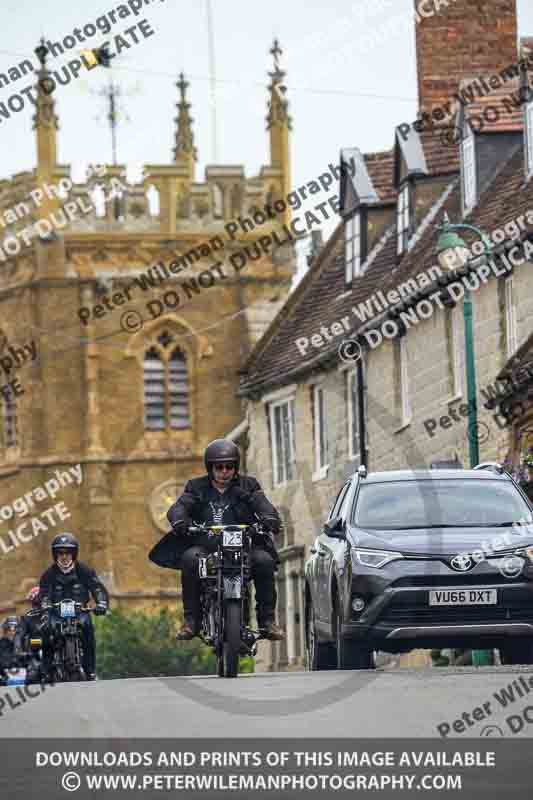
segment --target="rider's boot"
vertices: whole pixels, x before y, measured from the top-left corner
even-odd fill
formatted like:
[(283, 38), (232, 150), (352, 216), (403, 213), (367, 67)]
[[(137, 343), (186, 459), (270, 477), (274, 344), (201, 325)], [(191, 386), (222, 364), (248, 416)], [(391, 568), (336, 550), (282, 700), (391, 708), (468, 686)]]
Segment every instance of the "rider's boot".
[(274, 641), (282, 641), (285, 637), (283, 630), (274, 622), (274, 613), (273, 609), (259, 607), (258, 612), (258, 626), (264, 638)]
[(198, 635), (199, 631), (199, 626), (196, 620), (192, 616), (186, 615), (184, 623), (181, 627), (176, 634), (176, 641), (188, 641)]

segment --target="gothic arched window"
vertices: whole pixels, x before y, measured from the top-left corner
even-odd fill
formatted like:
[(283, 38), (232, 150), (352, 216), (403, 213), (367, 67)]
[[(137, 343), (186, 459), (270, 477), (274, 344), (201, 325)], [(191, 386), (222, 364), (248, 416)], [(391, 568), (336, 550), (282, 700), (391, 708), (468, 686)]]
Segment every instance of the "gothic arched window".
[(174, 344), (174, 338), (165, 331), (158, 338), (156, 342), (144, 353), (144, 422), (146, 430), (157, 431), (179, 430), (190, 427), (189, 394), (188, 372), (186, 355)]

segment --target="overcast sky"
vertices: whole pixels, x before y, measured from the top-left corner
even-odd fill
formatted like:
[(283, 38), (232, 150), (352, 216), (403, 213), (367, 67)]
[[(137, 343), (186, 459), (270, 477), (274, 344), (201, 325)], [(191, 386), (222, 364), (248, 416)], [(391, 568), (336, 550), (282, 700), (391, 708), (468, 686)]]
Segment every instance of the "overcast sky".
[[(297, 186), (313, 179), (332, 161), (337, 162), (340, 148), (356, 146), (367, 152), (391, 147), (395, 125), (415, 119), (417, 98), (413, 0), (272, 0), (268, 3), (239, 0), (212, 0), (217, 88), (217, 164), (243, 164), (248, 177), (269, 161), (266, 125), (268, 70), (272, 68), (271, 44), (274, 36), (279, 37), (284, 53), (281, 62), (288, 72), (290, 111), (293, 119), (292, 148), (293, 184)], [(109, 34), (92, 37), (87, 44), (96, 47), (109, 38), (114, 53), (113, 36), (146, 17), (156, 34), (144, 39), (115, 58), (113, 70), (96, 69), (66, 87), (60, 86), (55, 94), (59, 118), (58, 155), (60, 163), (111, 162), (110, 134), (105, 123), (105, 102), (93, 93), (106, 84), (110, 71), (118, 79), (126, 95), (122, 104), (132, 122), (122, 122), (119, 132), (119, 161), (126, 163), (170, 163), (174, 138), (177, 95), (175, 80), (183, 68), (191, 84), (189, 92), (199, 157), (196, 180), (203, 181), (205, 164), (213, 163), (213, 129), (209, 98), (209, 60), (206, 1), (154, 0), (137, 16), (118, 20)], [(2, 0), (1, 73), (28, 56), (35, 62), (33, 51), (41, 35), (56, 41), (121, 5), (113, 0), (43, 0)], [(35, 167), (35, 143), (31, 126), (32, 106), (0, 123), (0, 178)], [(533, 35), (533, 2), (518, 0), (519, 35)], [(0, 102), (30, 82), (25, 78), (0, 89)], [(55, 69), (79, 54), (82, 44), (49, 63)], [(379, 32), (383, 42), (373, 46), (368, 37)], [(353, 20), (349, 32), (338, 23), (345, 18)]]

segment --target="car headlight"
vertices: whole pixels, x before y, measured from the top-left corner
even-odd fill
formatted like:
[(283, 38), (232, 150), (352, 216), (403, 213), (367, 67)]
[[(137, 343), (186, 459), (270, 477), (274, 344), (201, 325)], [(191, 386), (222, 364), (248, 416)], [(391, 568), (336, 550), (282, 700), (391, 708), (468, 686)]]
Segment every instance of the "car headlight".
[(371, 549), (361, 549), (357, 548), (354, 552), (357, 561), (362, 565), (367, 567), (380, 568), (391, 561), (404, 558), (402, 554), (397, 552), (384, 551)]
[(533, 546), (529, 546), (525, 548), (520, 548), (513, 551), (513, 556), (518, 556), (529, 560), (529, 562), (533, 564)]

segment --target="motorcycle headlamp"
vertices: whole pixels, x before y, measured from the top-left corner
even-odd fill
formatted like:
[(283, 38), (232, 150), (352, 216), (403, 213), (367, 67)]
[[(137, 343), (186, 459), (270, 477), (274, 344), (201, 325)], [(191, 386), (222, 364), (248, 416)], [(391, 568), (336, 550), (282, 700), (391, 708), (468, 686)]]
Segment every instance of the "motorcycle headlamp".
[(403, 555), (398, 552), (356, 548), (354, 551), (357, 562), (366, 567), (370, 567), (378, 569), (395, 560), (403, 559)]

